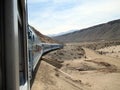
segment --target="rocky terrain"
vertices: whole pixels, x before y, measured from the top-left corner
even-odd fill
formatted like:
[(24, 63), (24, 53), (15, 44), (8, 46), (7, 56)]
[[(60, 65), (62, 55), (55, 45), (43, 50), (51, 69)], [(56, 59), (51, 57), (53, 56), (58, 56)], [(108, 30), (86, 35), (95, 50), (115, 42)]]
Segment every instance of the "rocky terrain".
[(69, 43), (76, 42), (74, 43), (79, 42), (89, 42), (93, 41), (91, 42), (96, 41), (94, 42), (99, 41), (106, 41), (115, 40), (119, 40), (120, 38), (120, 20), (115, 20), (113, 21), (112, 21), (102, 24), (90, 27), (85, 29), (77, 30), (74, 32), (66, 34), (59, 36), (53, 37), (54, 39), (65, 43)]
[(120, 58), (99, 53), (100, 52), (105, 50), (108, 48), (114, 48), (114, 52), (112, 53), (120, 54), (115, 52), (119, 52), (119, 49), (120, 51), (119, 45), (115, 45), (101, 48), (95, 50), (88, 47), (88, 48), (83, 46), (83, 44), (79, 43), (69, 43), (68, 45), (67, 43), (63, 49), (52, 52), (49, 53), (42, 57), (42, 61), (39, 68), (37, 73), (35, 77), (35, 80), (32, 86), (32, 90), (120, 90), (120, 66)]

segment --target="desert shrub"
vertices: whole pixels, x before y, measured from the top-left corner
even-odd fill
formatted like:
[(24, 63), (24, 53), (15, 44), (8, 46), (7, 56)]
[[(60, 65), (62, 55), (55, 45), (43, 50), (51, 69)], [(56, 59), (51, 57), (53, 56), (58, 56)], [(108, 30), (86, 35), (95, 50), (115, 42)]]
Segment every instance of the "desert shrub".
[(55, 76), (59, 77), (59, 74), (57, 73), (56, 72)]

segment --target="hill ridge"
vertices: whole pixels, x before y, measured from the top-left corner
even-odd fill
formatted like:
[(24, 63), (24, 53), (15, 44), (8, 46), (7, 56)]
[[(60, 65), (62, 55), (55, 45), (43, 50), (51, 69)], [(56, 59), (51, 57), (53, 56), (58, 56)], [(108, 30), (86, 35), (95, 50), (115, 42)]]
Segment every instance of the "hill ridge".
[(84, 42), (89, 41), (104, 40), (108, 40), (106, 41), (113, 40), (119, 40), (120, 38), (120, 19), (116, 20), (114, 20), (109, 22), (97, 25), (83, 29), (76, 31), (75, 31), (71, 33), (69, 33), (62, 35), (54, 37), (52, 38), (61, 42), (81, 42), (86, 41)]

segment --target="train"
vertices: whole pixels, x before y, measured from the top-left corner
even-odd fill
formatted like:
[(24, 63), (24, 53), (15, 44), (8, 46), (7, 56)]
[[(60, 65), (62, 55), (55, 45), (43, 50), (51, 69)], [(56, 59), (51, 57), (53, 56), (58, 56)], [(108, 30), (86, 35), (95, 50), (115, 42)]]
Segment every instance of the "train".
[(28, 46), (29, 60), (29, 67), (30, 75), (29, 73), (30, 76), (28, 77), (32, 78), (32, 73), (35, 69), (37, 65), (37, 62), (38, 64), (40, 57), (41, 59), (41, 56), (49, 52), (54, 50), (63, 48), (63, 45), (62, 44), (54, 43), (44, 43), (40, 41), (42, 40), (39, 40), (39, 36), (37, 36), (37, 35), (31, 27), (29, 27), (28, 32)]
[(52, 43), (54, 44), (48, 43), (44, 43), (40, 41), (38, 37), (30, 27), (29, 28), (28, 21), (28, 15), (27, 4), (27, 0), (1, 0), (0, 5), (0, 46), (0, 90), (30, 90), (30, 82), (32, 78), (32, 74), (34, 71), (41, 57), (46, 53), (53, 50), (63, 48), (63, 46), (62, 44)]

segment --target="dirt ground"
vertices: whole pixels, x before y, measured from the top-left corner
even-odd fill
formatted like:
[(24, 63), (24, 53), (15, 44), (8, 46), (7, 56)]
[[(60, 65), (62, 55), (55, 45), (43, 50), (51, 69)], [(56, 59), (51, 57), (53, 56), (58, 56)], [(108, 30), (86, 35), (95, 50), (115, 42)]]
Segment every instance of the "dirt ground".
[[(35, 79), (31, 90), (120, 90), (120, 59), (118, 56), (119, 56), (120, 52), (120, 46), (111, 46), (108, 48), (104, 48), (97, 50), (96, 51), (91, 49), (85, 48), (80, 46), (80, 44), (68, 44), (61, 50), (54, 51), (44, 56), (39, 68), (35, 77)], [(104, 54), (98, 53), (102, 51), (103, 52), (113, 51), (112, 52), (112, 54), (116, 54), (114, 55), (112, 57), (111, 53)], [(110, 48), (115, 48), (111, 50)], [(117, 55), (118, 55), (117, 57), (115, 56)]]
[(116, 45), (118, 46), (112, 46), (100, 49), (96, 50), (100, 52), (101, 52), (105, 55), (117, 58), (120, 58), (120, 45)]

